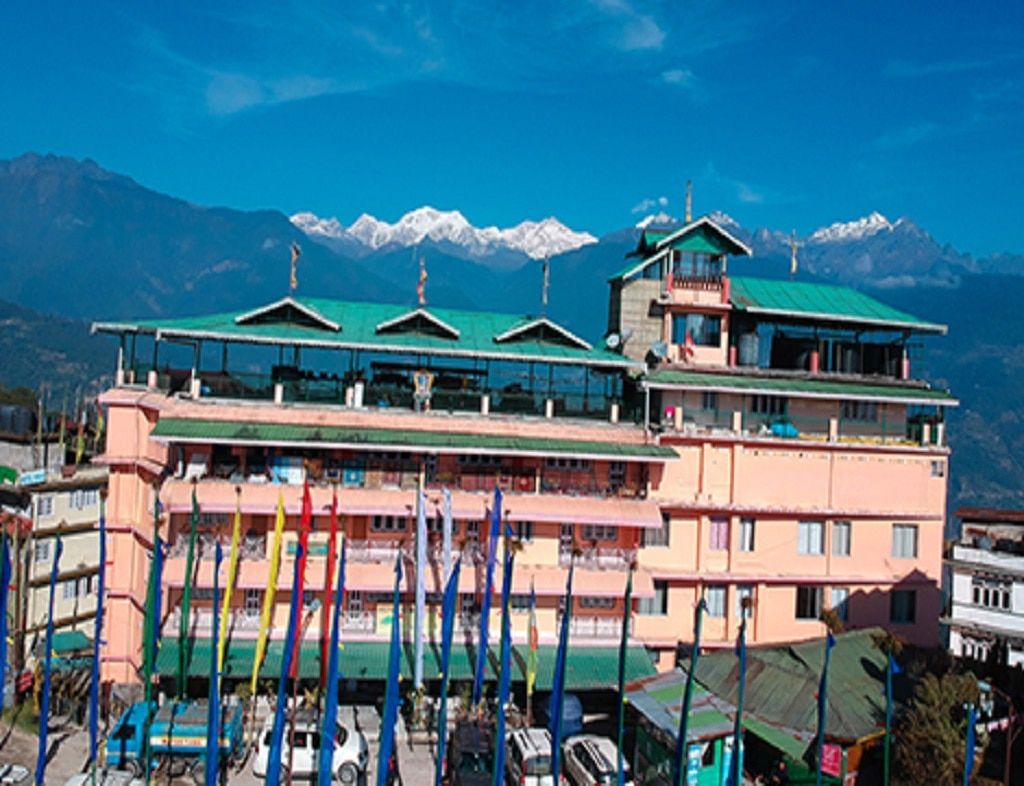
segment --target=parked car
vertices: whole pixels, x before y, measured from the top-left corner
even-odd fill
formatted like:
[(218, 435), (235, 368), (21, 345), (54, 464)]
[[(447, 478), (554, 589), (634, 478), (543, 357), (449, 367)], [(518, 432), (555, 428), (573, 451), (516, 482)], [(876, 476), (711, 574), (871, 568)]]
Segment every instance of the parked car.
[(529, 728), (513, 731), (507, 739), (506, 772), (510, 782), (519, 786), (554, 786), (551, 757), (551, 736), (547, 729), (539, 728)]
[(494, 743), (492, 730), (488, 725), (470, 721), (460, 721), (453, 730), (446, 758), (446, 786), (489, 786), (494, 755)]
[[(610, 739), (594, 735), (579, 735), (566, 739), (563, 748), (563, 768), (569, 781), (576, 786), (615, 786), (618, 781), (618, 748)], [(624, 760), (625, 786), (633, 786), (628, 762)]]
[[(294, 752), (290, 752), (290, 729), (286, 724), (281, 751), (281, 758), (277, 765), (281, 770), (283, 778), (291, 761), (291, 773), (293, 778), (307, 779), (315, 777), (318, 771), (321, 742), (320, 723), (312, 712), (300, 710), (295, 719), (294, 742)], [(365, 784), (369, 752), (366, 739), (362, 732), (350, 730), (340, 723), (336, 727), (333, 743), (332, 771), (336, 780), (343, 784)], [(270, 718), (258, 739), (252, 772), (259, 777), (265, 777), (268, 771), (273, 719)]]
[[(99, 771), (96, 775), (95, 786), (144, 786), (144, 780), (140, 778), (134, 778), (130, 773), (120, 770)], [(93, 786), (92, 773), (78, 773), (66, 781), (64, 786)]]

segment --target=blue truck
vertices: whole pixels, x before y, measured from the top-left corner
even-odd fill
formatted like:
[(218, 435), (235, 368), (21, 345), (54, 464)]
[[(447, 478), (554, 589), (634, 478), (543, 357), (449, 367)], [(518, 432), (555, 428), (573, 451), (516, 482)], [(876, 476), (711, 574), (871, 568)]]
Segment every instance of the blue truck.
[[(149, 725), (150, 754), (151, 768), (161, 767), (174, 778), (189, 774), (197, 785), (204, 782), (205, 755), (208, 732), (208, 706), (206, 700), (169, 702), (158, 708), (150, 704), (152, 716)], [(143, 773), (143, 734), (146, 727), (147, 707), (146, 702), (139, 702), (128, 708), (116, 722), (107, 739), (107, 768), (127, 770), (136, 775)], [(241, 702), (233, 701), (223, 707), (220, 740), (220, 760), (229, 766), (238, 763), (245, 755), (243, 728), (243, 710)]]

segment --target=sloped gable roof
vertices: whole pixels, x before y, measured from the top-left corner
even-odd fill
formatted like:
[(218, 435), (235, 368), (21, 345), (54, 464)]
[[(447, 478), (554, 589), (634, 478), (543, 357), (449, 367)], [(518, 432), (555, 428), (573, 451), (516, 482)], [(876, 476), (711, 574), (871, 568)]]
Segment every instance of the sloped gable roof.
[(417, 308), (376, 324), (376, 333), (399, 332), (406, 326), (414, 326), (421, 320), (430, 324), (442, 334), (446, 335), (453, 339), (457, 339), (461, 336), (459, 330), (423, 308)]
[(341, 331), (341, 324), (329, 319), (313, 307), (302, 303), (288, 296), (268, 305), (240, 314), (233, 319), (237, 325), (263, 325), (274, 324), (297, 325), (305, 327), (319, 328), (336, 332)]

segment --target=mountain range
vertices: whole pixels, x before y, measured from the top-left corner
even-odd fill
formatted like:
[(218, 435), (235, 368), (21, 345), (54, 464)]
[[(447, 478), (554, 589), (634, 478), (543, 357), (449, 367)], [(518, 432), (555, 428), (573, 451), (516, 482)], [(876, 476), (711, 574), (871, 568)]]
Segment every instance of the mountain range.
[[(126, 176), (109, 172), (93, 162), (31, 153), (0, 164), (0, 275), (5, 283), (0, 306), (0, 385), (80, 385), (109, 373), (113, 350), (105, 339), (88, 336), (89, 319), (174, 316), (251, 307), (274, 300), (288, 291), (289, 245), (297, 242), (303, 250), (298, 263), (299, 294), (413, 304), (421, 259), (428, 269), (427, 302), (448, 306), (532, 313), (540, 311), (543, 257), (550, 256), (549, 315), (589, 339), (600, 339), (605, 330), (608, 277), (622, 267), (624, 256), (635, 247), (641, 227), (631, 226), (597, 237), (551, 218), (505, 228), (473, 226), (460, 211), (421, 207), (390, 223), (364, 214), (348, 225), (307, 212), (288, 216), (274, 209), (251, 211), (201, 206), (150, 190)], [(1019, 304), (1024, 301), (1024, 257), (1010, 253), (979, 259), (939, 242), (908, 218), (892, 220), (873, 212), (862, 219), (832, 224), (796, 238), (799, 279), (838, 282), (869, 290), (880, 299), (932, 321), (950, 324), (949, 336), (927, 341), (924, 375), (958, 394), (963, 405), (951, 413), (950, 434), (954, 445), (951, 501), (1024, 506), (1024, 404), (1015, 393), (1024, 383), (1024, 356), (1011, 326), (1019, 323)], [(767, 228), (748, 229), (724, 213), (711, 216), (754, 250), (754, 257), (730, 260), (730, 273), (776, 278), (789, 277), (793, 233)], [(642, 219), (641, 226), (671, 226), (679, 223), (664, 213)]]

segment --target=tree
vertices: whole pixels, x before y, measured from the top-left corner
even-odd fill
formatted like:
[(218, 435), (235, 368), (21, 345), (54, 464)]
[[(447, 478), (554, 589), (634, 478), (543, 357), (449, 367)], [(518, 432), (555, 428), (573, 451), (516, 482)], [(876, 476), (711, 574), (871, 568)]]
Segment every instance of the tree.
[(978, 701), (979, 692), (976, 679), (972, 674), (960, 675), (948, 673), (940, 677), (930, 674), (925, 675), (916, 688), (911, 704), (898, 724), (896, 735), (896, 764), (903, 781), (909, 784), (933, 784), (937, 786), (957, 786), (961, 783), (966, 743), (966, 720), (965, 703)]

